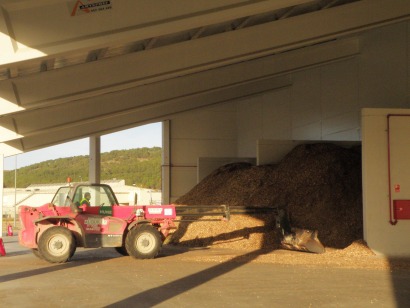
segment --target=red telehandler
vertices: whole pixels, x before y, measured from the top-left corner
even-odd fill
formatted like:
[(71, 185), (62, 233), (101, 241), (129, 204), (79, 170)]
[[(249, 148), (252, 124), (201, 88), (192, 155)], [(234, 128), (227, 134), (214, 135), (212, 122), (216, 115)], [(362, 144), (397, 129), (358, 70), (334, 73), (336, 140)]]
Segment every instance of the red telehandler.
[[(74, 254), (77, 247), (93, 248), (106, 247), (115, 247), (117, 251), (124, 255), (128, 255), (140, 259), (147, 259), (156, 257), (161, 249), (163, 241), (174, 226), (174, 220), (176, 216), (175, 207), (171, 205), (121, 206), (110, 186), (103, 184), (76, 184), (59, 188), (51, 202), (39, 207), (21, 206), (19, 210), (21, 224), (22, 228), (19, 233), (19, 241), (21, 245), (32, 249), (34, 255), (53, 263), (62, 263), (68, 261)], [(91, 205), (79, 205), (86, 192), (91, 195)]]
[[(276, 220), (276, 228), (281, 238), (282, 248), (319, 253), (324, 253), (324, 248), (317, 237), (317, 233), (309, 230), (290, 228), (288, 216), (285, 210), (271, 207), (229, 207), (224, 205), (216, 206), (187, 206), (161, 205), (128, 206), (120, 205), (110, 186), (103, 184), (88, 184), (80, 183), (59, 188), (51, 202), (38, 207), (20, 206), (19, 210), (21, 226), (19, 234), (19, 243), (23, 246), (30, 248), (36, 256), (52, 263), (65, 263), (74, 255), (77, 247), (91, 248), (114, 247), (119, 253), (139, 259), (148, 259), (155, 258), (161, 250), (163, 242), (175, 226), (176, 216), (183, 217), (185, 221), (230, 220), (230, 215), (243, 214), (257, 214), (274, 215)], [(91, 196), (92, 201), (88, 204), (81, 204), (85, 195)], [(219, 219), (197, 219), (204, 216), (220, 216)]]

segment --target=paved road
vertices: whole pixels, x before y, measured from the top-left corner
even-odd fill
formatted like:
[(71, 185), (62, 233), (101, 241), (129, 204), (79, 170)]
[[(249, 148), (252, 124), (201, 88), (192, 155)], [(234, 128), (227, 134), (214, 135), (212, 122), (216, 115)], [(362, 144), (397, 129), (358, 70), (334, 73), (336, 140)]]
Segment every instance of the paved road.
[(249, 262), (258, 252), (226, 262), (199, 262), (195, 259), (211, 259), (217, 255), (223, 255), (225, 250), (187, 250), (165, 246), (161, 256), (153, 260), (137, 260), (119, 255), (112, 249), (78, 249), (71, 262), (64, 264), (50, 264), (35, 257), (30, 251), (19, 246), (17, 242), (17, 237), (3, 237), (7, 255), (0, 258), (0, 307), (105, 307), (410, 307), (410, 271), (394, 272), (378, 270), (359, 270), (280, 265)]

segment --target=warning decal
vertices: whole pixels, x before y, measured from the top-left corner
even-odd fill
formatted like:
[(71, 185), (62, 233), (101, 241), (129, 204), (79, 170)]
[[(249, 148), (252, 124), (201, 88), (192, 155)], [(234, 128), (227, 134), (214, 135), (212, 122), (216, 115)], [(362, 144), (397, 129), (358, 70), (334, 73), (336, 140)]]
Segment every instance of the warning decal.
[(67, 3), (70, 13), (71, 16), (76, 16), (80, 15), (85, 14), (100, 12), (112, 9), (112, 0), (108, 1), (94, 0), (81, 0), (83, 1), (77, 0), (79, 1), (71, 1), (67, 2)]

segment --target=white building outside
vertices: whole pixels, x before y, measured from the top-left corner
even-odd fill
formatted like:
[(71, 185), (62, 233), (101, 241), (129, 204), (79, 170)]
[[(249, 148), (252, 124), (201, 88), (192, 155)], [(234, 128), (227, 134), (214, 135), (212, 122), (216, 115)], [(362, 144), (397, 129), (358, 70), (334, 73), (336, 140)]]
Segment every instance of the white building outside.
[[(3, 216), (9, 218), (14, 218), (14, 213), (18, 213), (18, 207), (24, 205), (38, 207), (50, 202), (54, 196), (59, 187), (67, 185), (66, 183), (57, 183), (53, 184), (33, 184), (25, 188), (4, 188), (3, 205)], [(125, 185), (125, 180), (112, 180), (108, 181), (102, 181), (103, 184), (107, 184), (111, 186), (120, 204), (125, 205), (140, 205), (161, 204), (162, 193), (158, 190), (148, 189)]]

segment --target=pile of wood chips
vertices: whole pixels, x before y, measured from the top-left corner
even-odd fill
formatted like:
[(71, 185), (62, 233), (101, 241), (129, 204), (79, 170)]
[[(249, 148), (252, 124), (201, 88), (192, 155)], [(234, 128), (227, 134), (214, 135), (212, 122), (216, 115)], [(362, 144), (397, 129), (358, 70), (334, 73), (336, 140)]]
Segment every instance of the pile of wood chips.
[[(319, 239), (326, 248), (326, 253), (322, 255), (309, 254), (320, 263), (329, 257), (334, 264), (336, 258), (353, 260), (358, 265), (357, 257), (369, 258), (375, 256), (363, 241), (361, 169), (361, 147), (347, 148), (328, 143), (298, 145), (277, 165), (254, 166), (247, 163), (238, 163), (226, 165), (214, 171), (190, 191), (174, 202), (179, 205), (215, 205), (226, 204), (230, 206), (274, 207), (287, 208), (292, 227), (314, 230), (318, 230)], [(215, 247), (245, 250), (261, 250), (270, 252), (280, 249), (280, 237), (275, 227), (275, 217), (271, 214), (256, 215), (232, 215), (230, 222), (181, 222), (171, 238), (170, 243), (192, 247)], [(296, 252), (305, 261), (306, 253)], [(295, 262), (299, 258), (291, 257)]]

